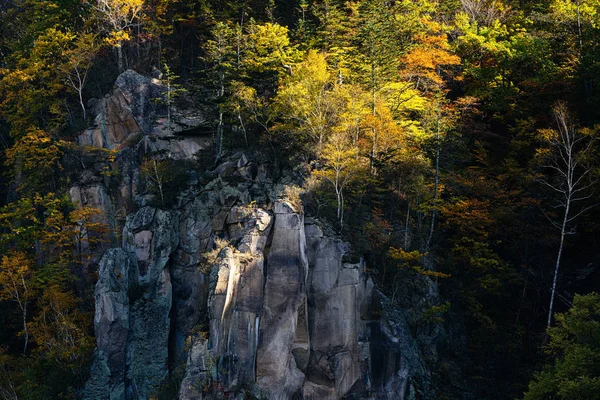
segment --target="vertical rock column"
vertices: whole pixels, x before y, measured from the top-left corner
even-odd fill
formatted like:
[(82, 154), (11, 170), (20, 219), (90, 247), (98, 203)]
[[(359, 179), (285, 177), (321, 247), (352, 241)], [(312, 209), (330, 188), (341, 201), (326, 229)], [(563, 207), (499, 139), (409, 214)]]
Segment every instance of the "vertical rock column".
[[(302, 214), (295, 211), (287, 202), (277, 202), (274, 208), (275, 218), (272, 243), (267, 259), (266, 284), (265, 282), (263, 313), (260, 323), (256, 366), (257, 384), (269, 394), (271, 399), (288, 399), (301, 388), (305, 376), (297, 367), (292, 351), (298, 344), (296, 337), (308, 339), (308, 334), (297, 332), (299, 309), (305, 306), (306, 298), (306, 283), (308, 264), (305, 252), (306, 247), (304, 231), (304, 219)], [(305, 323), (301, 326), (305, 330)]]
[(131, 284), (129, 296), (130, 306), (130, 332), (128, 342), (126, 390), (136, 398), (145, 399), (149, 398), (167, 374), (168, 344), (170, 329), (170, 314), (172, 303), (172, 287), (170, 273), (168, 267), (169, 258), (179, 243), (177, 213), (145, 207), (141, 209), (127, 221), (123, 241), (123, 248), (136, 258), (138, 267)]
[(369, 315), (362, 315), (369, 305), (372, 296), (373, 284), (364, 272), (364, 265), (344, 263), (342, 258), (349, 250), (349, 246), (341, 240), (325, 235), (319, 226), (307, 221), (305, 228), (307, 239), (307, 253), (310, 265), (308, 289), (309, 306), (310, 358), (306, 373), (307, 379), (302, 388), (303, 399), (316, 400), (335, 400), (364, 389), (363, 378), (366, 372), (366, 355), (361, 346), (361, 341), (367, 337), (367, 327), (365, 319)]
[(125, 398), (125, 389), (124, 385), (127, 341), (129, 334), (129, 273), (134, 267), (134, 261), (123, 249), (109, 249), (99, 263), (99, 278), (95, 291), (95, 301), (96, 305), (94, 323), (97, 346), (91, 371), (91, 377), (85, 387), (83, 399), (88, 400), (102, 399), (121, 400)]
[(209, 348), (217, 362), (217, 380), (228, 390), (240, 384), (249, 384), (255, 381), (255, 366), (258, 336), (258, 325), (263, 305), (264, 269), (263, 253), (271, 227), (272, 216), (262, 209), (252, 210), (234, 207), (229, 213), (226, 219), (227, 227), (231, 243), (236, 245), (225, 248), (220, 254), (211, 274), (209, 306), (210, 316), (210, 335)]
[(177, 224), (178, 214), (145, 207), (128, 217), (123, 236), (123, 249), (109, 249), (100, 262), (99, 277), (95, 293), (96, 310), (95, 315), (95, 327), (97, 346), (90, 379), (86, 386), (83, 398), (87, 400), (103, 400), (148, 399), (167, 374), (168, 344), (172, 298), (172, 288), (168, 265), (169, 258), (178, 244)]
[(195, 337), (188, 357), (185, 376), (181, 386), (180, 395), (181, 400), (196, 400), (202, 397), (202, 388), (211, 383), (226, 391), (234, 390), (239, 386), (250, 386), (254, 383), (259, 320), (263, 307), (264, 267), (264, 252), (272, 225), (273, 216), (269, 211), (251, 207), (233, 207), (221, 217), (217, 227), (227, 234), (229, 245), (222, 249), (213, 265), (209, 280), (208, 310), (209, 314), (210, 339), (207, 341), (200, 337)]

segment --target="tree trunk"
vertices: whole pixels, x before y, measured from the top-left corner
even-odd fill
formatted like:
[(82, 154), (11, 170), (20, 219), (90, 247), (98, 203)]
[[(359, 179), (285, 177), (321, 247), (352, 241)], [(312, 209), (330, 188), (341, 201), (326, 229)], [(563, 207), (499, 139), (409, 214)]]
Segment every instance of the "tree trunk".
[(161, 175), (158, 170), (158, 167), (157, 162), (154, 158), (153, 163), (153, 165), (156, 178), (157, 185), (159, 189), (159, 193), (161, 198), (161, 203), (164, 208), (164, 204), (165, 205), (164, 201), (163, 184), (163, 180)]
[(566, 205), (565, 212), (561, 229), (561, 237), (555, 267), (551, 292), (551, 296), (548, 314), (547, 323), (547, 328), (549, 328), (551, 324), (553, 311), (554, 301), (557, 283), (557, 279), (559, 270), (566, 232), (566, 227), (568, 222), (568, 218), (570, 205), (570, 199), (567, 199)]
[(430, 247), (433, 236), (436, 217), (437, 206), (436, 201), (437, 203), (439, 180), (439, 167), (440, 149), (440, 145), (438, 140), (437, 150), (436, 148), (435, 167), (434, 187), (433, 202), (433, 206), (431, 219), (430, 228), (428, 239), (426, 245), (425, 252), (428, 252)]
[(167, 77), (167, 125), (168, 133), (170, 134), (172, 133), (171, 124), (171, 81), (170, 83), (171, 77)]
[(410, 235), (409, 229), (410, 215), (410, 200), (407, 196), (407, 207), (405, 225), (404, 249), (404, 250), (408, 252), (408, 248), (410, 239), (409, 235)]
[(118, 71), (119, 73), (123, 72), (123, 55), (122, 46), (123, 42), (121, 41), (119, 41), (117, 45), (118, 63)]
[(79, 88), (81, 89), (78, 89), (79, 100), (83, 113), (83, 118), (87, 127), (87, 120), (86, 109), (83, 101), (82, 92), (83, 88)]
[(223, 136), (223, 113), (220, 109), (219, 113), (219, 117), (215, 147), (215, 155), (216, 161), (214, 162), (218, 162), (221, 158), (222, 154)]
[[(24, 299), (22, 301), (17, 289), (15, 288), (16, 299), (18, 304), (22, 312), (22, 317), (24, 340), (23, 355), (25, 355), (27, 350), (29, 335), (27, 324), (27, 299), (26, 301), (27, 295), (27, 287), (24, 276), (21, 275), (21, 282), (25, 291)], [(16, 288), (16, 284), (15, 287)]]
[(239, 121), (244, 135), (244, 141), (245, 139), (246, 148), (248, 145), (247, 132), (240, 112), (238, 112), (237, 115)]
[(341, 205), (340, 218), (340, 229), (343, 229), (344, 211), (344, 197), (343, 192), (340, 188)]
[(338, 220), (340, 219), (341, 215), (341, 196), (340, 192), (338, 188), (336, 188), (337, 206), (337, 216)]
[(375, 176), (375, 164), (374, 166), (377, 149), (377, 130), (376, 128), (372, 128), (373, 132), (373, 140), (371, 152), (370, 167), (372, 175)]
[(23, 356), (24, 354), (25, 356), (28, 345), (29, 335), (27, 324), (27, 306), (25, 303), (23, 306), (23, 325), (24, 337), (24, 341)]

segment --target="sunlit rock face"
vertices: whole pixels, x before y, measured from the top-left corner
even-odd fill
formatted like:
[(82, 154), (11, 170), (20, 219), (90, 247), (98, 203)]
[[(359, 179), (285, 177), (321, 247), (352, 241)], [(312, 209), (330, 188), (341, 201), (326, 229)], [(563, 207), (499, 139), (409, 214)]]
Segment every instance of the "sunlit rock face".
[[(264, 398), (289, 399), (299, 396), (308, 399), (339, 399), (352, 394), (358, 398), (403, 399), (410, 390), (411, 375), (421, 373), (417, 348), (406, 325), (381, 319), (380, 298), (362, 263), (343, 262), (349, 246), (339, 239), (325, 233), (316, 220), (307, 219), (287, 202), (277, 201), (271, 207), (233, 206), (223, 215), (223, 205), (207, 204), (196, 214), (190, 210), (200, 210), (193, 200), (180, 211), (166, 212), (146, 206), (128, 218), (123, 237), (123, 248), (108, 251), (101, 262), (100, 277), (96, 290), (96, 328), (98, 347), (86, 399), (101, 398), (98, 393), (110, 393), (111, 398), (148, 398), (177, 362), (185, 365), (179, 395), (181, 399), (216, 398), (218, 392), (235, 393), (246, 390)], [(222, 246), (210, 264), (201, 267), (201, 254), (214, 247), (214, 240), (220, 237)], [(210, 219), (207, 210), (213, 209)]]
[(113, 150), (121, 150), (129, 146), (139, 145), (150, 151), (168, 151), (174, 157), (180, 159), (193, 157), (196, 152), (210, 146), (210, 138), (200, 136), (174, 137), (175, 134), (193, 130), (206, 124), (204, 113), (196, 109), (179, 109), (171, 105), (168, 111), (164, 99), (166, 89), (160, 80), (141, 75), (134, 71), (128, 69), (118, 77), (111, 93), (102, 98), (93, 100), (91, 104), (92, 125), (77, 138), (80, 145), (98, 147)]
[[(412, 334), (406, 319), (413, 314), (389, 306), (390, 301), (377, 290), (360, 258), (350, 256), (351, 248), (321, 221), (305, 216), (299, 199), (287, 200), (284, 189), (297, 179), (286, 175), (275, 179), (269, 175), (270, 164), (255, 154), (231, 154), (201, 176), (190, 174), (187, 186), (179, 192), (174, 202), (159, 209), (145, 192), (140, 176), (140, 158), (148, 151), (140, 143), (132, 144), (125, 136), (137, 131), (146, 138), (164, 131), (164, 125), (140, 123), (162, 113), (159, 107), (148, 104), (155, 92), (160, 93), (160, 83), (127, 70), (117, 81), (115, 90), (100, 106), (96, 119), (118, 114), (124, 125), (116, 122), (108, 136), (101, 132), (99, 141), (84, 133), (84, 143), (119, 150), (115, 161), (120, 181), (107, 187), (100, 173), (84, 171), (79, 182), (71, 190), (71, 198), (79, 204), (95, 205), (114, 226), (122, 223), (121, 246), (105, 251), (99, 263), (95, 320), (97, 346), (90, 375), (83, 394), (83, 399), (148, 399), (160, 392), (161, 398), (198, 399), (238, 398), (291, 399), (402, 399), (434, 398), (430, 388), (431, 377), (423, 359), (424, 347), (435, 349), (434, 336), (425, 340)], [(111, 101), (120, 103), (118, 112), (109, 110)], [(190, 152), (186, 142), (181, 142), (184, 157)], [(435, 295), (436, 285), (427, 280), (426, 284)], [(427, 357), (434, 360), (436, 351), (428, 349)], [(122, 215), (121, 220), (110, 220), (115, 215)]]

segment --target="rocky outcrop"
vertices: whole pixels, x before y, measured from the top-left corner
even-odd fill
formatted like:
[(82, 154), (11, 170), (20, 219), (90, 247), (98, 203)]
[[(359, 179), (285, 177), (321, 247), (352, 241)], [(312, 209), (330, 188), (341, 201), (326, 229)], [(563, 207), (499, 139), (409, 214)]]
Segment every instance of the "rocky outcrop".
[(120, 150), (136, 144), (144, 147), (148, 151), (168, 151), (172, 157), (180, 159), (191, 158), (199, 151), (211, 145), (211, 141), (208, 137), (196, 136), (173, 136), (179, 133), (194, 130), (206, 124), (204, 113), (193, 110), (183, 110), (170, 105), (168, 112), (165, 97), (166, 89), (160, 80), (140, 75), (134, 71), (128, 69), (118, 77), (111, 93), (100, 99), (96, 99), (91, 102), (91, 112), (94, 123), (77, 138), (80, 145), (99, 147), (114, 150)]
[(146, 207), (129, 217), (124, 231), (123, 248), (108, 250), (100, 262), (99, 277), (95, 293), (96, 311), (94, 320), (97, 345), (91, 378), (86, 387), (84, 399), (101, 399), (148, 398), (167, 374), (167, 365), (169, 350), (167, 345), (171, 328), (170, 315), (172, 304), (172, 285), (168, 266), (171, 255), (180, 241), (176, 230), (178, 214)]
[(297, 367), (292, 351), (296, 343), (307, 345), (308, 338), (305, 318), (299, 321), (300, 309), (306, 307), (306, 279), (308, 272), (308, 262), (306, 258), (303, 215), (294, 210), (289, 203), (279, 202), (274, 207), (275, 219), (273, 239), (268, 257), (268, 267), (264, 293), (264, 303), (257, 352), (256, 372), (258, 385), (266, 391), (274, 398), (280, 399), (289, 398), (300, 389), (305, 376)]
[[(167, 377), (171, 385), (180, 381), (177, 389), (161, 397), (186, 400), (227, 398), (298, 399), (435, 399), (424, 357), (435, 359), (435, 342), (435, 332), (425, 341), (415, 336), (409, 327), (414, 316), (397, 307), (377, 290), (362, 260), (350, 257), (350, 246), (317, 220), (305, 217), (298, 199), (286, 199), (285, 188), (292, 183), (291, 173), (277, 181), (268, 175), (269, 165), (245, 154), (232, 154), (203, 175), (190, 171), (187, 188), (180, 192), (167, 211), (151, 207), (152, 197), (144, 193), (139, 170), (141, 155), (154, 151), (160, 139), (164, 127), (144, 123), (160, 115), (160, 108), (147, 102), (161, 90), (160, 83), (128, 71), (119, 77), (113, 94), (97, 105), (97, 121), (114, 118), (109, 125), (96, 126), (100, 133), (81, 137), (82, 143), (121, 150), (117, 156), (118, 181), (103, 180), (98, 174), (84, 179), (71, 189), (71, 196), (77, 203), (98, 206), (105, 213), (118, 214), (129, 209), (130, 213), (123, 222), (122, 247), (108, 250), (99, 262), (95, 322), (97, 347), (83, 399), (150, 399)], [(143, 138), (136, 146), (126, 147), (136, 129)], [(434, 295), (435, 284), (422, 278), (422, 285)], [(190, 145), (180, 141), (186, 156), (190, 156)]]
[(309, 362), (307, 368), (307, 379), (302, 389), (303, 397), (309, 399), (334, 399), (341, 398), (352, 390), (365, 392), (370, 382), (364, 379), (369, 368), (369, 338), (368, 323), (372, 320), (371, 305), (374, 286), (372, 282), (365, 274), (364, 263), (352, 264), (343, 262), (343, 257), (349, 250), (347, 244), (326, 235), (318, 225), (311, 221), (306, 227), (307, 237), (307, 248), (310, 264), (308, 299), (308, 324), (311, 341)]
[[(116, 398), (147, 398), (168, 372), (168, 362), (187, 364), (179, 392), (180, 399), (216, 398), (219, 393), (243, 393), (249, 391), (260, 398), (289, 399), (299, 396), (306, 399), (338, 399), (350, 396), (358, 398), (405, 399), (412, 389), (413, 380), (427, 376), (419, 357), (419, 349), (405, 321), (397, 315), (395, 320), (381, 318), (383, 300), (365, 271), (364, 262), (352, 263), (343, 261), (349, 250), (348, 245), (333, 235), (325, 233), (316, 220), (307, 219), (289, 203), (278, 200), (268, 207), (226, 205), (232, 198), (212, 191), (196, 197), (175, 213), (145, 207), (129, 218), (124, 231), (123, 248), (110, 250), (102, 260), (96, 292), (96, 328), (98, 343), (91, 379), (86, 390), (87, 399)], [(211, 251), (217, 254), (208, 262), (204, 257)], [(108, 393), (112, 397), (103, 397), (98, 393)], [(233, 194), (235, 190), (231, 188), (224, 191)]]

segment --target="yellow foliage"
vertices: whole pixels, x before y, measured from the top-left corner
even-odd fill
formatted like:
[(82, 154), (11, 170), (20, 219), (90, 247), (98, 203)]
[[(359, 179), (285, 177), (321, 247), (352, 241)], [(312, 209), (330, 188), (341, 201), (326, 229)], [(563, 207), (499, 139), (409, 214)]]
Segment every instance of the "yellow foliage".
[(23, 252), (14, 251), (3, 255), (0, 265), (0, 300), (12, 300), (21, 303), (26, 303), (31, 295), (31, 288), (29, 288), (28, 282), (31, 277), (31, 262)]
[(325, 139), (337, 121), (339, 111), (342, 107), (343, 96), (332, 83), (332, 76), (328, 70), (325, 55), (312, 50), (307, 55), (304, 61), (298, 65), (293, 75), (287, 77), (282, 81), (277, 98), (277, 103), (281, 112), (296, 126), (300, 133), (304, 134), (317, 143), (321, 147)]
[(78, 301), (72, 293), (65, 291), (58, 285), (50, 285), (39, 300), (40, 312), (31, 324), (31, 334), (38, 346), (37, 352), (43, 352), (49, 358), (64, 368), (82, 367), (89, 353), (94, 346), (94, 338), (88, 334), (88, 328), (91, 324), (91, 315), (78, 310)]
[(438, 278), (449, 278), (451, 275), (440, 272), (425, 269), (421, 264), (422, 259), (426, 255), (416, 250), (408, 252), (400, 248), (390, 248), (388, 253), (392, 259), (398, 262), (398, 268), (409, 269), (421, 275)]
[(112, 46), (116, 47), (121, 46), (122, 42), (124, 42), (130, 40), (130, 36), (129, 33), (123, 30), (112, 32), (111, 32), (107, 38), (105, 38), (106, 43)]
[(18, 177), (20, 177), (19, 186), (19, 190), (23, 191), (31, 189), (34, 190), (40, 190), (48, 186), (49, 182), (51, 182), (56, 171), (63, 169), (59, 162), (63, 153), (58, 144), (51, 138), (50, 134), (40, 129), (34, 128), (30, 128), (22, 138), (6, 151), (6, 158), (5, 162), (7, 166), (12, 167)]

